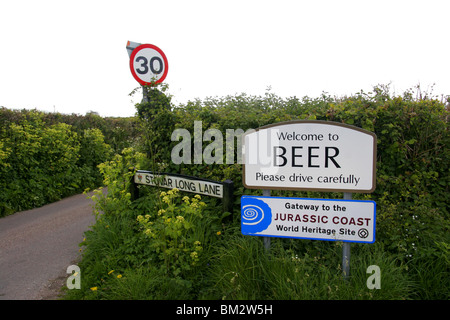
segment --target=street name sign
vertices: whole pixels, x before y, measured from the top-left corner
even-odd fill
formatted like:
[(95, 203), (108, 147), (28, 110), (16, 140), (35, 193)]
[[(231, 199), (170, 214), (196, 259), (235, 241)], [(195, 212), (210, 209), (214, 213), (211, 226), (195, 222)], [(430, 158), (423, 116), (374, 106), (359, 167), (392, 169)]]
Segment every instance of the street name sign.
[(243, 135), (243, 183), (246, 188), (257, 189), (271, 189), (369, 193), (374, 191), (376, 178), (376, 134), (354, 126), (336, 122), (300, 120), (296, 121), (282, 122), (261, 127), (253, 131), (249, 131)]
[[(156, 46), (151, 44), (141, 44), (132, 50), (130, 57), (130, 69), (133, 76), (141, 85), (150, 85), (152, 82), (159, 83), (163, 82), (167, 75), (168, 71), (168, 61), (166, 56), (162, 50)], [(127, 46), (128, 51), (129, 46)]]
[(172, 174), (157, 174), (150, 172), (138, 171), (134, 176), (134, 181), (136, 184), (140, 184), (152, 186), (156, 186), (171, 189), (176, 188), (182, 191), (206, 195), (218, 198), (224, 198), (224, 186), (223, 184), (192, 177), (184, 177)]
[(366, 243), (374, 243), (375, 237), (376, 205), (374, 201), (360, 200), (343, 200), (281, 197), (247, 196), (241, 196), (241, 231), (243, 235), (319, 240)]

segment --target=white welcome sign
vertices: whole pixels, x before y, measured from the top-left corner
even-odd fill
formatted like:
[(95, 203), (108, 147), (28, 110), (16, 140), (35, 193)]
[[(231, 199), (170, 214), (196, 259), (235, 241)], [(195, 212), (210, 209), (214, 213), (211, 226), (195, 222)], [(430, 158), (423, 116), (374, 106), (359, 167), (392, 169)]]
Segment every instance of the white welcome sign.
[(360, 128), (340, 123), (325, 121), (291, 121), (268, 125), (243, 135), (243, 157), (244, 161), (243, 180), (245, 187), (255, 189), (269, 189), (352, 192), (373, 192), (375, 188), (376, 172), (376, 134)]

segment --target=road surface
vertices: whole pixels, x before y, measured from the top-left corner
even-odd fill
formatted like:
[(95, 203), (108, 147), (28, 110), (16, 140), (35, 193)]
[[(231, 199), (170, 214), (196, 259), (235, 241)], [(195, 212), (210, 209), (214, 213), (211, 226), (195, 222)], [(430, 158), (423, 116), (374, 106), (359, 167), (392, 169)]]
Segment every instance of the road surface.
[(0, 300), (29, 300), (56, 299), (62, 286), (70, 275), (66, 273), (67, 267), (78, 262), (81, 256), (79, 244), (83, 241), (84, 233), (96, 222), (92, 209), (93, 202), (84, 194), (73, 196), (51, 204), (36, 209), (20, 212), (0, 219)]

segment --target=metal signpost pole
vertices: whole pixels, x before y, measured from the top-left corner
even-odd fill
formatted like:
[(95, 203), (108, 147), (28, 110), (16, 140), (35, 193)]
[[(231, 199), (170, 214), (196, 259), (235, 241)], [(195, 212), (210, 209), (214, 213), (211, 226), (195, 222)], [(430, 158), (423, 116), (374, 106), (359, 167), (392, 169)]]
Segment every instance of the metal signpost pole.
[[(342, 261), (343, 275), (345, 280), (347, 280), (349, 276), (350, 270), (350, 243), (348, 242), (343, 242), (343, 252)], [(344, 192), (344, 200), (352, 200), (352, 193), (348, 192)]]
[[(264, 237), (263, 240), (266, 251), (269, 251), (270, 249), (271, 240), (270, 237)], [(271, 197), (271, 190), (264, 189), (263, 192), (263, 196)]]
[(148, 91), (147, 86), (146, 88), (143, 84), (142, 86), (143, 94), (143, 98), (141, 103), (145, 103), (149, 102), (148, 95)]

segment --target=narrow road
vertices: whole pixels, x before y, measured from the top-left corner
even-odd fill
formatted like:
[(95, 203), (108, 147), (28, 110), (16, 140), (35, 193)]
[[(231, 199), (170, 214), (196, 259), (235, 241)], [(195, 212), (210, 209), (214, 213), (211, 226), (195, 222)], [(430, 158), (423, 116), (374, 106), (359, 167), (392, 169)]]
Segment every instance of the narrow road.
[(79, 246), (83, 239), (84, 233), (96, 222), (92, 210), (93, 202), (82, 194), (73, 196), (51, 204), (36, 209), (20, 212), (0, 219), (0, 300), (28, 300), (55, 299), (59, 290), (69, 276), (66, 272), (68, 266), (75, 264), (80, 257)]

